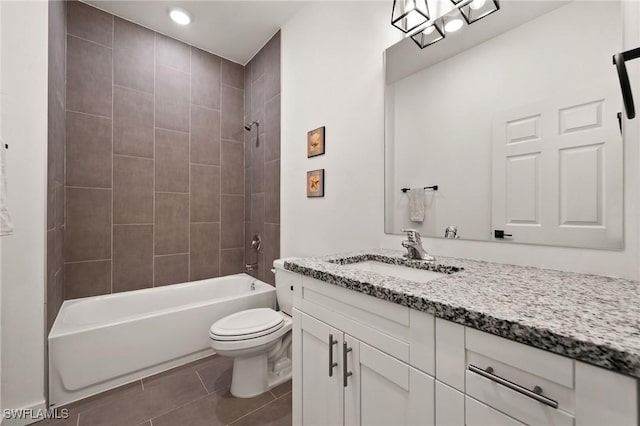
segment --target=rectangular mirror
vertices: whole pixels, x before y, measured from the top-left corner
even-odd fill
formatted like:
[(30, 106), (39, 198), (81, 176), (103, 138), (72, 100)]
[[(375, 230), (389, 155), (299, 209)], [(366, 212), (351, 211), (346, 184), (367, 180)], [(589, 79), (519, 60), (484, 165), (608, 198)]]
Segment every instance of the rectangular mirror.
[[(623, 249), (623, 142), (618, 114), (623, 107), (612, 55), (622, 50), (622, 7), (618, 1), (502, 1), (497, 12), (446, 36), (443, 40), (421, 49), (408, 37), (385, 51), (385, 233), (399, 234), (403, 228), (418, 229), (423, 236), (443, 237), (450, 226), (449, 237), (466, 239), (605, 249)], [(420, 215), (420, 205), (424, 205), (424, 214)]]

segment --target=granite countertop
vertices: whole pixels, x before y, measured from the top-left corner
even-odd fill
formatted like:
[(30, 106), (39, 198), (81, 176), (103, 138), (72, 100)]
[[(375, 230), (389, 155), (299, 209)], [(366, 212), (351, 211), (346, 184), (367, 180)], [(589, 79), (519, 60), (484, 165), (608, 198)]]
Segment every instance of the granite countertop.
[[(285, 260), (285, 269), (349, 289), (432, 314), (437, 317), (624, 374), (640, 378), (640, 282), (624, 279), (446, 257), (437, 257), (435, 262), (409, 260), (403, 257), (401, 251), (389, 250), (371, 250), (361, 252), (315, 258), (291, 258)], [(347, 268), (342, 265), (369, 260), (443, 272), (443, 277), (424, 283), (418, 283), (371, 272)]]

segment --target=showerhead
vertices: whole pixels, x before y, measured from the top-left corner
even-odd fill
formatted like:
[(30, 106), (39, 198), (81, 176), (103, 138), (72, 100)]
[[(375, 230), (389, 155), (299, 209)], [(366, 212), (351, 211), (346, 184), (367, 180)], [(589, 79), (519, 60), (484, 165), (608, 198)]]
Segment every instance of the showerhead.
[(250, 123), (248, 123), (244, 126), (245, 130), (250, 131), (254, 125), (259, 126), (260, 122), (257, 120)]

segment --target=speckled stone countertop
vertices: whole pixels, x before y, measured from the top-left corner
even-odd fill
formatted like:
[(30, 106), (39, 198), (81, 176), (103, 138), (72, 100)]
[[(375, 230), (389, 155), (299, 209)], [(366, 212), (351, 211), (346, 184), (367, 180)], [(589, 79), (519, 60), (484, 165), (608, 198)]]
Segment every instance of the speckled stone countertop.
[[(437, 257), (435, 262), (407, 260), (399, 250), (371, 250), (362, 252), (316, 258), (291, 258), (285, 260), (285, 269), (339, 286), (433, 314), (438, 317), (628, 375), (640, 378), (640, 283), (631, 280), (445, 257)], [(424, 283), (418, 283), (372, 272), (347, 268), (343, 265), (369, 260), (443, 272), (443, 277)]]

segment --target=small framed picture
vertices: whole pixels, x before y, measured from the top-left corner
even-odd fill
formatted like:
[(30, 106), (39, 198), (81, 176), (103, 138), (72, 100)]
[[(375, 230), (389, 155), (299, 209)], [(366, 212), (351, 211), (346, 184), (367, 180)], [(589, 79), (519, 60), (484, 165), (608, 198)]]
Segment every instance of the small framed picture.
[(307, 174), (307, 197), (324, 197), (324, 169), (318, 169), (320, 170), (308, 171)]
[(324, 126), (308, 132), (307, 137), (307, 158), (325, 154), (325, 128)]

